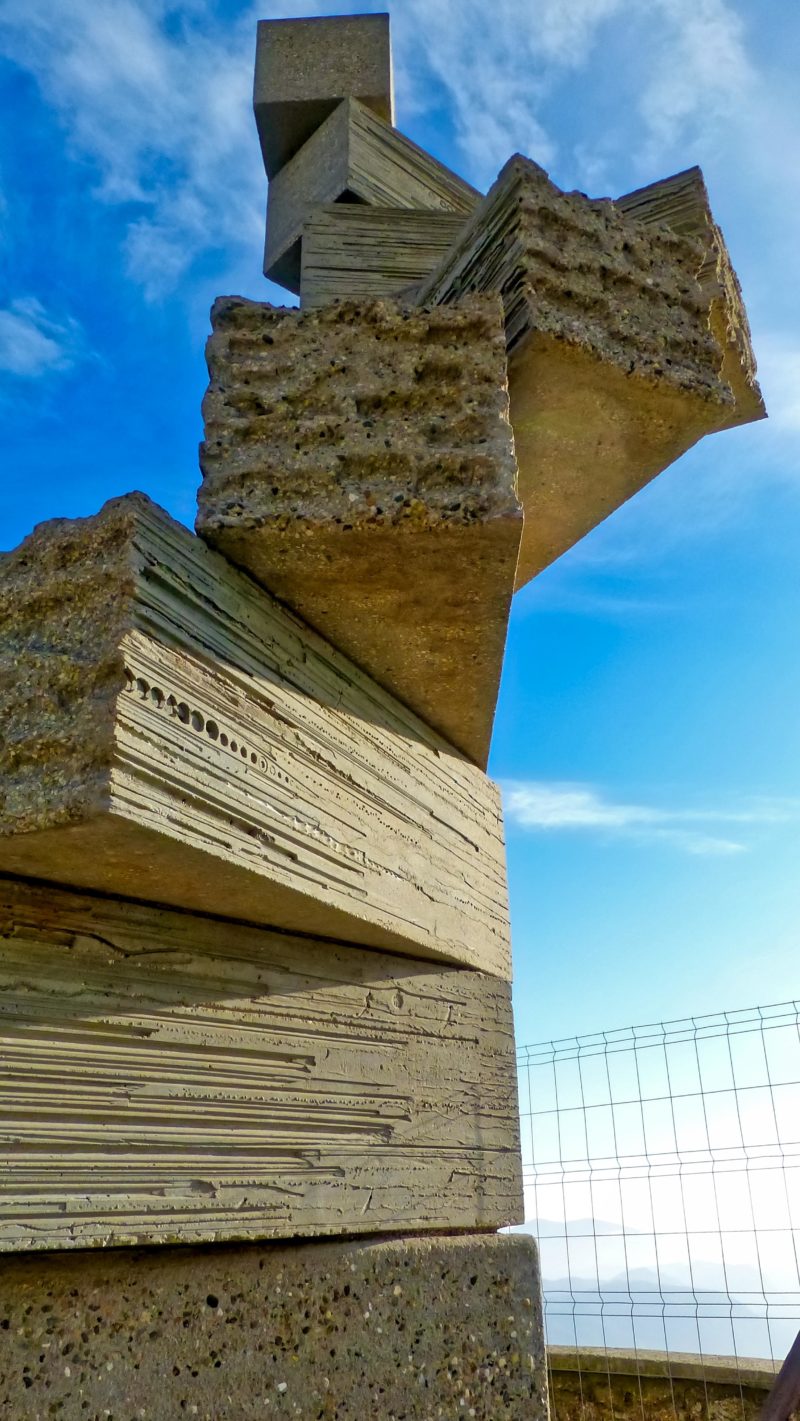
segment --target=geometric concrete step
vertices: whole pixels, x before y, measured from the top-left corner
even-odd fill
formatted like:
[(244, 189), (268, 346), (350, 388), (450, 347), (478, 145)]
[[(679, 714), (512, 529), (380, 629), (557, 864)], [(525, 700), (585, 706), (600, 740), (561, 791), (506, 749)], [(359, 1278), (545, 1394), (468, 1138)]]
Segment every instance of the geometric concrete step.
[(515, 1060), (509, 985), (484, 975), (229, 923), (0, 879), (0, 1057), (0, 1249), (61, 1248), (410, 1230), (495, 1228), (522, 1218)]
[(735, 409), (730, 424), (746, 423), (767, 417), (763, 399), (756, 378), (756, 363), (752, 348), (749, 324), (740, 286), (720, 228), (714, 221), (702, 172), (697, 166), (615, 199), (615, 204), (629, 217), (649, 226), (662, 225), (702, 244), (704, 256), (697, 273), (698, 281), (708, 303), (710, 324), (725, 352), (721, 374), (734, 391)]
[(112, 501), (94, 518), (42, 523), (16, 551), (0, 557), (0, 785), (0, 871), (481, 968), (507, 977), (510, 968), (502, 831), (497, 791), (487, 778), (259, 587), (140, 494)]
[(340, 201), (358, 202), (376, 206), (440, 211), (468, 215), (480, 200), (480, 194), (462, 179), (353, 98), (342, 101), (291, 160), (273, 177), (269, 183), (264, 273), (270, 279), (299, 294), (301, 281), (301, 251), (303, 228), (321, 206)]
[(500, 298), (482, 295), (427, 312), (388, 300), (367, 300), (300, 312), (232, 298), (215, 302), (207, 357), (211, 381), (204, 403), (205, 431), (197, 532), (249, 573), (478, 765), (486, 765), (523, 521), (515, 490), (517, 471), (507, 407), (505, 342)]
[(535, 576), (701, 438), (753, 414), (739, 408), (723, 367), (723, 350), (696, 275), (701, 255), (694, 241), (625, 216), (615, 204), (561, 192), (539, 166), (518, 155), (511, 159), (443, 262), (417, 293), (421, 305), (457, 300), (464, 291), (500, 291), (504, 301), (509, 363), (510, 414), (519, 469), (519, 493), (525, 515), (516, 586)]
[(299, 149), (343, 99), (353, 97), (391, 124), (393, 120), (392, 74), (388, 14), (287, 19), (258, 21), (253, 104), (266, 172), (271, 179)]
[(409, 300), (410, 291), (435, 269), (462, 229), (465, 219), (461, 214), (372, 207), (362, 204), (335, 203), (320, 207), (306, 223), (302, 237), (301, 306), (305, 311), (336, 299), (391, 297), (402, 293)]
[(257, 1246), (102, 1253), (7, 1259), (3, 1279), (5, 1318), (0, 1376), (0, 1403), (10, 1421), (55, 1415), (62, 1421), (140, 1417), (161, 1421), (196, 1416), (202, 1421), (254, 1421), (259, 1418), (300, 1421), (434, 1421), (546, 1421), (548, 1409), (539, 1276), (535, 1242), (526, 1236), (471, 1236), (315, 1243), (298, 1246)]

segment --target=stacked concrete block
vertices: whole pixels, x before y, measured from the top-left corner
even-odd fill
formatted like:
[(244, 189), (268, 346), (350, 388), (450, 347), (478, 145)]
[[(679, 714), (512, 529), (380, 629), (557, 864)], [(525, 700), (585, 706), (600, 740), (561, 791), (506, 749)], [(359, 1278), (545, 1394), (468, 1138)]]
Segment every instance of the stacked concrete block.
[(0, 713), (5, 730), (0, 752), (4, 789), (0, 813), (0, 870), (313, 934), (487, 969), (508, 978), (510, 966), (505, 878), (498, 793), (478, 770), (282, 607), (140, 494), (112, 501), (93, 519), (45, 523), (0, 563), (0, 621), (4, 627)]
[(419, 299), (426, 304), (456, 301), (467, 291), (500, 291), (504, 304), (509, 363), (510, 414), (519, 466), (519, 491), (525, 518), (516, 585), (526, 583), (702, 437), (746, 417), (726, 376), (725, 352), (697, 276), (702, 257), (695, 242), (660, 225), (648, 227), (612, 203), (561, 192), (538, 165), (518, 156), (513, 157), (436, 272), (421, 287)]
[(698, 174), (686, 174), (613, 203), (560, 192), (534, 163), (514, 157), (486, 199), (394, 129), (386, 16), (270, 22), (260, 26), (254, 106), (270, 185), (266, 271), (303, 296), (301, 312), (228, 297), (214, 304), (196, 537), (139, 494), (111, 501), (92, 519), (46, 523), (0, 562), (0, 1050), (6, 1067), (0, 1090), (0, 1250), (36, 1254), (3, 1269), (0, 1312), (11, 1343), (0, 1356), (0, 1393), (11, 1415), (233, 1416), (537, 1418), (548, 1414), (534, 1243), (495, 1231), (522, 1218), (505, 871), (498, 792), (484, 774), (512, 593), (705, 433), (763, 414), (740, 292)]
[(486, 764), (522, 527), (513, 439), (508, 414), (502, 306), (491, 294), (427, 312), (376, 301), (329, 306), (306, 313), (237, 300), (216, 302), (207, 352), (211, 381), (204, 403), (205, 431), (197, 528), (201, 536), (262, 583), (461, 751), (482, 766)]

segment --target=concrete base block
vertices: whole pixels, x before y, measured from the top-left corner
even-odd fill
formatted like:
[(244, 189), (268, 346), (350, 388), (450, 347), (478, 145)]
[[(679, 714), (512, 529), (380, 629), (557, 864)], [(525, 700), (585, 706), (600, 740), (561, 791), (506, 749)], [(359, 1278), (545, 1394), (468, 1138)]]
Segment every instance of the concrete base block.
[(146, 1421), (193, 1415), (205, 1421), (240, 1421), (269, 1417), (309, 1421), (432, 1421), (436, 1418), (472, 1418), (476, 1421), (547, 1421), (546, 1382), (536, 1247), (529, 1236), (472, 1235), (280, 1246), (53, 1255), (7, 1260), (0, 1285), (0, 1410), (17, 1421), (141, 1418)]

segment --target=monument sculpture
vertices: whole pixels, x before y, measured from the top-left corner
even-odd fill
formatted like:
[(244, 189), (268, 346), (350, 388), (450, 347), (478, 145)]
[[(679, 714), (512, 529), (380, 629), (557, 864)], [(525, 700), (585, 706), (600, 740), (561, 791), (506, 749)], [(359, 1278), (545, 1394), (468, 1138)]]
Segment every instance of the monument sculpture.
[(387, 15), (261, 22), (258, 29), (254, 107), (269, 186), (265, 273), (301, 297), (299, 310), (223, 296), (213, 307), (196, 536), (136, 492), (112, 500), (91, 519), (45, 523), (0, 560), (0, 1043), (5, 1147), (0, 1192), (0, 1399), (9, 1417), (531, 1417), (547, 1416), (542, 1324), (533, 1240), (497, 1231), (523, 1219), (502, 813), (486, 764), (512, 594), (703, 436), (764, 415), (740, 290), (697, 168), (614, 201), (561, 192), (533, 161), (514, 155), (485, 197), (396, 130)]

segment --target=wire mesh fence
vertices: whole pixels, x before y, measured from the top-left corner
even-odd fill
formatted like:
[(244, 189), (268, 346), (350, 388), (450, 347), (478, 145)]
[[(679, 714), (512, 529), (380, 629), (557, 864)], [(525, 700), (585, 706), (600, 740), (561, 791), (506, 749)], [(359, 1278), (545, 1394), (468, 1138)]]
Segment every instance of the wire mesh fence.
[(793, 1002), (606, 1032), (523, 1047), (518, 1055), (527, 1230), (538, 1236), (543, 1279), (546, 1334), (550, 1349), (599, 1350), (606, 1355), (654, 1352), (675, 1356), (784, 1359), (800, 1329), (800, 1003)]

